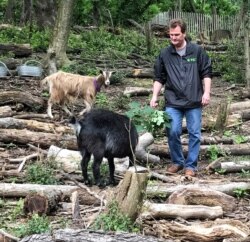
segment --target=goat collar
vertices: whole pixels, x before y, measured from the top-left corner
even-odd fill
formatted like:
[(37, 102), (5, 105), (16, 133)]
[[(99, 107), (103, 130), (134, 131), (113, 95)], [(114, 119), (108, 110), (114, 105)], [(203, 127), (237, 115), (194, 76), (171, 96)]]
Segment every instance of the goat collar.
[(101, 88), (101, 86), (97, 83), (97, 79), (95, 77), (94, 82), (95, 90), (96, 92), (100, 92)]

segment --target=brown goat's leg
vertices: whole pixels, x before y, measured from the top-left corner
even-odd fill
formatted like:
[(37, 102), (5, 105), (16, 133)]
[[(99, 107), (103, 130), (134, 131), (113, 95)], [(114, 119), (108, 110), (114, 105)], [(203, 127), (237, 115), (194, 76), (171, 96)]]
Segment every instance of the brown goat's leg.
[(52, 110), (52, 106), (53, 104), (50, 98), (48, 101), (47, 115), (52, 119), (53, 119)]
[(62, 109), (68, 114), (72, 116), (73, 115), (69, 110), (65, 104), (63, 104)]
[(85, 109), (83, 109), (80, 113), (80, 115), (82, 115), (86, 112), (89, 112), (91, 110), (92, 106), (90, 103), (85, 100), (84, 99)]

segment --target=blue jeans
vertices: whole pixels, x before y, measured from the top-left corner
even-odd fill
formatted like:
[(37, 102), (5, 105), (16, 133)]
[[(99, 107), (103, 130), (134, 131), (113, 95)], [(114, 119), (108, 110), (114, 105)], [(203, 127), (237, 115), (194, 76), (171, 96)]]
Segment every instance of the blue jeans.
[[(187, 169), (197, 170), (197, 163), (200, 149), (201, 133), (202, 108), (198, 108), (188, 109), (167, 107), (165, 111), (166, 111), (171, 118), (171, 127), (167, 129), (168, 144), (169, 146), (170, 154), (173, 164), (181, 166)], [(187, 125), (188, 135), (189, 135), (188, 152), (186, 159), (184, 158), (181, 141), (180, 137), (182, 133), (182, 122), (185, 115)]]

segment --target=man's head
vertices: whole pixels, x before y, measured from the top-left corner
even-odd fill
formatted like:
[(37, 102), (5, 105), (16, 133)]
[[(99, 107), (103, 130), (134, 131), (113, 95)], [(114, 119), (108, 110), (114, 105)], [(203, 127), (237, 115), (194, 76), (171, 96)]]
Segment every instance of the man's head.
[(171, 42), (176, 48), (180, 48), (184, 47), (185, 40), (186, 36), (186, 23), (181, 19), (174, 19), (170, 21), (169, 26), (169, 33)]

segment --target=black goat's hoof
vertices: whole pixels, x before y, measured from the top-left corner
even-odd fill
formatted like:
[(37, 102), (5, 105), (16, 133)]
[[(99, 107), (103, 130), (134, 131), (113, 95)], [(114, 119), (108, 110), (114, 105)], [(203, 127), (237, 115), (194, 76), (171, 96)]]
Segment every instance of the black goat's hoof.
[(118, 185), (118, 184), (119, 183), (114, 180), (110, 181), (109, 180), (109, 185), (113, 187), (114, 187)]
[(84, 184), (87, 186), (91, 187), (93, 185), (91, 180), (84, 180)]

